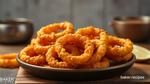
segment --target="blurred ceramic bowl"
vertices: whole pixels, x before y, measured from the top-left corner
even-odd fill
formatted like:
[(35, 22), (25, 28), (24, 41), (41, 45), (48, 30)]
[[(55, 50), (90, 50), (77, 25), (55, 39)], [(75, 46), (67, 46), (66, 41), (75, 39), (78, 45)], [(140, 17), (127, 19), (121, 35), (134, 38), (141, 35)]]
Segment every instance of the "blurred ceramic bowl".
[(33, 34), (33, 26), (32, 22), (28, 19), (22, 18), (16, 18), (16, 19), (0, 20), (0, 43), (12, 44), (15, 43), (25, 43), (29, 42), (29, 41), (31, 38)]
[(117, 36), (125, 38), (128, 38), (135, 42), (138, 42), (145, 41), (149, 40), (150, 32), (150, 16), (142, 16), (138, 17), (114, 17), (110, 24)]

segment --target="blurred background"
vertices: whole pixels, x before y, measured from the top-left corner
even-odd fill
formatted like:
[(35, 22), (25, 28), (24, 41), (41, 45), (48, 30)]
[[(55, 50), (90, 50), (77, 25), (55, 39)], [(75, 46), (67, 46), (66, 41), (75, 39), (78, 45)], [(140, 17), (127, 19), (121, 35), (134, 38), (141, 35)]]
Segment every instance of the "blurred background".
[(83, 27), (88, 25), (92, 25), (105, 28), (108, 32), (113, 33), (112, 29), (108, 26), (108, 22), (110, 21), (112, 17), (117, 16), (135, 16), (146, 15), (150, 15), (150, 0), (0, 0), (0, 19), (15, 18), (27, 18), (31, 19), (34, 23), (34, 29), (37, 30), (42, 26), (43, 26), (50, 23), (64, 21), (69, 21), (73, 22), (76, 28), (79, 27)]
[[(69, 21), (73, 23), (76, 29), (80, 27), (83, 27), (91, 25), (101, 28), (103, 28), (107, 31), (112, 34), (116, 34), (121, 37), (128, 37), (132, 39), (133, 38), (140, 40), (143, 39), (148, 39), (149, 34), (150, 30), (150, 17), (148, 17), (149, 23), (149, 24), (146, 29), (142, 29), (146, 26), (142, 25), (141, 28), (136, 28), (135, 30), (136, 25), (133, 29), (125, 29), (125, 30), (121, 28), (114, 29), (110, 27), (110, 23), (114, 17), (119, 16), (150, 16), (150, 0), (0, 0), (0, 20), (12, 19), (17, 18), (26, 18), (32, 20), (34, 27), (33, 33), (34, 32), (35, 32), (41, 28), (41, 27), (51, 23), (66, 21)], [(133, 34), (135, 35), (130, 34), (133, 32), (138, 32)], [(9, 35), (10, 38), (12, 38), (12, 35)], [(125, 35), (120, 35), (123, 33)], [(18, 36), (22, 36), (20, 35), (18, 34)], [(116, 32), (112, 31), (115, 30)], [(147, 17), (146, 20), (147, 22)]]

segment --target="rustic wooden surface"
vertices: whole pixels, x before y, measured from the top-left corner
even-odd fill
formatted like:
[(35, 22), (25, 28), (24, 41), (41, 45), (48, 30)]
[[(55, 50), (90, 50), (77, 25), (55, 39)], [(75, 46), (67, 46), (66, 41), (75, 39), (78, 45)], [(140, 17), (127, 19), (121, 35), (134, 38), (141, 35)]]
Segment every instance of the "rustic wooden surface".
[(76, 28), (79, 27), (87, 26), (88, 25), (92, 25), (105, 28), (105, 29), (111, 33), (113, 33), (113, 31), (108, 25), (108, 24), (114, 16), (131, 16), (146, 15), (150, 15), (150, 0), (0, 0), (0, 19), (12, 18), (23, 17), (32, 19), (35, 25), (35, 30), (38, 30), (40, 27), (49, 23), (58, 22), (67, 20), (72, 22), (74, 23)]
[[(15, 79), (17, 74), (18, 68), (12, 69), (0, 68), (0, 84), (14, 84), (15, 83)], [(13, 52), (17, 53), (26, 45), (0, 45), (0, 54), (9, 53), (15, 53)]]

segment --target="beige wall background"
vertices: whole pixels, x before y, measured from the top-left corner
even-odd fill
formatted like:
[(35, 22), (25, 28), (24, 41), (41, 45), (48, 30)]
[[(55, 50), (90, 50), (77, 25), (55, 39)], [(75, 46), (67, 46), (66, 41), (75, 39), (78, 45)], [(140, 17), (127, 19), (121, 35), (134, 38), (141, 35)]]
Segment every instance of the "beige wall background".
[(83, 26), (93, 25), (97, 27), (101, 27), (107, 30), (108, 32), (113, 33), (112, 29), (108, 25), (108, 24), (114, 16), (135, 16), (146, 15), (150, 15), (150, 0), (0, 0), (0, 19), (16, 18), (20, 18), (20, 17), (32, 19), (32, 20), (34, 23), (35, 27), (35, 31), (39, 29), (40, 27), (50, 23), (57, 22), (66, 21), (70, 21), (74, 24), (76, 29), (79, 27), (85, 27)]

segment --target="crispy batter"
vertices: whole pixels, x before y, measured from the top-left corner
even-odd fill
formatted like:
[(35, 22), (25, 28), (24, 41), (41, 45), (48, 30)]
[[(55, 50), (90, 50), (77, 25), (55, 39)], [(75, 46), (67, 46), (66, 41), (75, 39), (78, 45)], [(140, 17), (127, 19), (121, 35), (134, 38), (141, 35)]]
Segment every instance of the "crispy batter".
[(101, 69), (102, 68), (106, 68), (110, 66), (110, 63), (108, 59), (104, 57), (103, 59), (102, 57), (102, 60), (98, 62), (88, 65), (89, 64), (79, 66), (78, 68), (90, 68), (88, 69), (93, 68), (97, 68)]
[[(34, 49), (37, 54), (43, 54), (43, 55), (47, 53), (48, 49), (50, 48), (52, 44), (47, 45), (49, 44), (43, 45), (42, 46), (42, 42), (38, 39), (40, 38), (35, 38), (37, 39), (32, 39), (31, 44), (32, 45), (34, 46)], [(49, 41), (49, 43), (50, 43), (50, 42)]]
[(52, 37), (54, 35), (56, 39), (66, 34), (70, 33), (74, 33), (74, 29), (72, 24), (69, 22), (64, 22), (60, 23), (56, 23), (45, 26), (40, 29), (37, 33), (38, 37), (42, 36), (43, 35), (46, 37), (50, 37), (48, 36)]
[(100, 33), (102, 32), (106, 32), (102, 29), (93, 27), (94, 26), (89, 26), (84, 28), (80, 28), (74, 33), (76, 34), (80, 34), (84, 36), (86, 36), (92, 40), (93, 39), (99, 39), (100, 37)]
[(76, 33), (76, 34), (80, 34), (87, 37), (92, 40), (95, 45), (95, 48), (91, 58), (89, 60), (86, 64), (92, 64), (100, 61), (103, 56), (105, 55), (107, 48), (107, 38), (108, 40), (107, 34), (103, 29), (92, 27), (94, 26), (89, 26), (87, 27), (78, 29)]
[(7, 68), (15, 68), (19, 66), (18, 62), (16, 60), (17, 53), (10, 53), (6, 54), (1, 54), (0, 57), (0, 67)]
[(45, 55), (37, 53), (36, 52), (34, 48), (36, 48), (32, 45), (29, 45), (23, 49), (20, 53), (19, 55), (21, 60), (30, 64), (37, 65), (42, 65), (46, 64), (46, 59)]
[(50, 67), (63, 68), (71, 68), (71, 66), (69, 66), (69, 64), (61, 59), (58, 55), (58, 53), (56, 51), (55, 46), (52, 46), (48, 51), (46, 55), (46, 60), (48, 64)]
[(0, 59), (12, 59), (16, 58), (17, 54), (18, 53), (9, 53), (7, 54), (0, 54)]
[[(89, 40), (88, 41), (87, 37), (79, 35), (80, 34), (67, 34), (59, 38), (56, 42), (56, 51), (58, 54), (60, 58), (70, 64), (75, 65), (86, 63), (92, 55), (93, 51), (94, 51), (94, 47), (93, 43)], [(66, 44), (74, 44), (78, 47), (80, 47), (84, 49), (83, 53), (80, 55), (76, 55), (78, 56), (74, 55), (71, 54), (65, 51), (67, 50), (64, 48), (65, 43)]]
[(115, 60), (119, 61), (118, 58), (122, 58), (130, 53), (131, 53), (132, 49), (133, 49), (133, 45), (131, 41), (128, 39), (119, 38), (114, 36), (109, 35), (108, 38), (108, 48), (106, 54), (107, 57), (112, 59), (113, 60), (117, 61)]
[(117, 56), (106, 56), (109, 58), (115, 61), (116, 62), (125, 62), (131, 59), (132, 57), (132, 53), (130, 51), (130, 53), (124, 56), (119, 56), (121, 57)]

